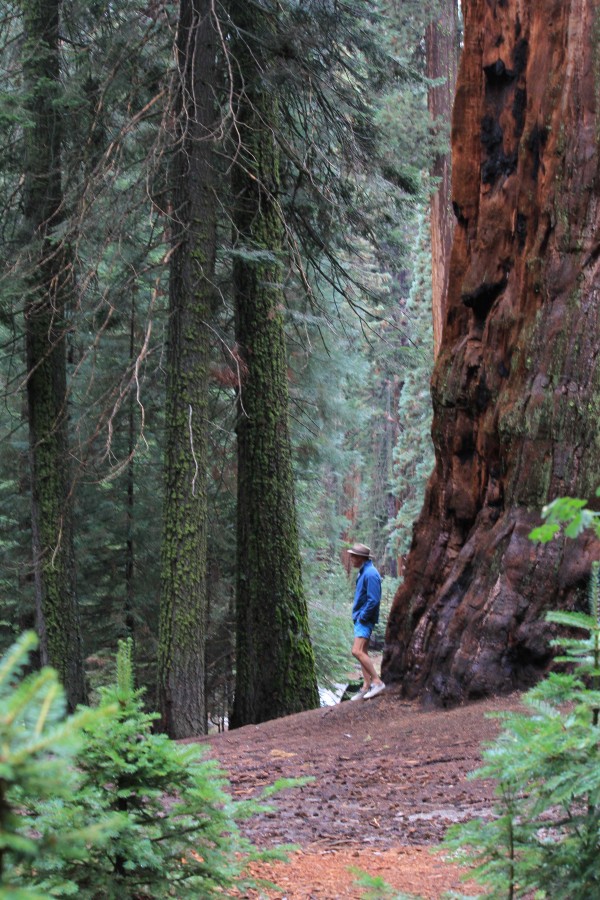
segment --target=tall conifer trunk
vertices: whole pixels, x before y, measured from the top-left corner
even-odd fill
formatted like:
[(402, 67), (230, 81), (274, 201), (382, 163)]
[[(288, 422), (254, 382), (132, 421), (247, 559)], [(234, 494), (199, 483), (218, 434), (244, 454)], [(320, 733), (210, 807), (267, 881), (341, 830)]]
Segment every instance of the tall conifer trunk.
[(81, 636), (75, 586), (75, 568), (72, 527), (72, 490), (69, 461), (66, 361), (66, 307), (71, 292), (72, 268), (68, 248), (53, 235), (62, 218), (61, 151), (62, 142), (60, 100), (59, 43), (60, 0), (28, 0), (22, 4), (24, 25), (23, 70), (28, 92), (27, 103), (30, 121), (26, 131), (24, 206), (26, 233), (30, 248), (28, 259), (29, 272), (25, 308), (25, 327), (28, 379), (27, 383), (32, 495), (32, 521), (37, 627), (40, 637), (40, 660), (56, 668), (65, 687), (69, 707), (73, 708), (86, 698)]
[(279, 154), (274, 134), (278, 116), (277, 104), (267, 80), (270, 27), (269, 15), (259, 5), (235, 0), (229, 5), (234, 29), (232, 57), (235, 61), (237, 130), (239, 138), (232, 178), (234, 205), (234, 283), (236, 339), (242, 361), (237, 432), (238, 464), (237, 527), (237, 625), (236, 686), (231, 727), (258, 722), (318, 706), (313, 654), (308, 631), (308, 616), (301, 575), (288, 418), (289, 406), (286, 353), (282, 315), (283, 302), (282, 225), (277, 204), (280, 193)]
[[(126, 473), (125, 545), (125, 564), (124, 568), (125, 596), (123, 615), (125, 630), (128, 636), (135, 642), (135, 619), (134, 615), (135, 587), (135, 549), (134, 544), (135, 500), (135, 454), (136, 442), (135, 415), (136, 398), (132, 392), (128, 400), (127, 421), (127, 445), (128, 463)], [(132, 366), (135, 362), (136, 306), (136, 293), (132, 290), (130, 314), (129, 341), (129, 362)]]
[(542, 548), (527, 540), (544, 503), (560, 494), (591, 498), (600, 481), (600, 258), (598, 239), (600, 216), (598, 73), (600, 22), (596, 0), (508, 2), (474, 0), (465, 4), (465, 38), (458, 79), (453, 122), (453, 203), (457, 218), (452, 255), (445, 331), (433, 378), (435, 468), (415, 531), (404, 583), (395, 599), (387, 629), (384, 675), (388, 681), (402, 681), (406, 693), (445, 703), (526, 686), (540, 676), (551, 660), (544, 609), (576, 604), (587, 580), (592, 543), (557, 540)]
[[(451, 157), (449, 150), (436, 156), (433, 163), (432, 174), (438, 184), (431, 200), (432, 305), (434, 348), (434, 357), (439, 352), (448, 290), (450, 258), (454, 225), (454, 218), (451, 202)], [(428, 107), (432, 120), (439, 123), (450, 121), (456, 83), (458, 56), (458, 33), (456, 0), (444, 0), (439, 9), (439, 17), (428, 25), (426, 35), (427, 76), (434, 82), (428, 89)]]
[(159, 648), (159, 701), (163, 729), (176, 739), (207, 732), (205, 687), (205, 639), (207, 608), (207, 436), (209, 324), (213, 307), (216, 242), (216, 201), (214, 193), (213, 129), (215, 124), (214, 84), (216, 43), (212, 0), (181, 0), (177, 40), (178, 84), (175, 149), (172, 168), (173, 201), (167, 401), (166, 415), (165, 494)]

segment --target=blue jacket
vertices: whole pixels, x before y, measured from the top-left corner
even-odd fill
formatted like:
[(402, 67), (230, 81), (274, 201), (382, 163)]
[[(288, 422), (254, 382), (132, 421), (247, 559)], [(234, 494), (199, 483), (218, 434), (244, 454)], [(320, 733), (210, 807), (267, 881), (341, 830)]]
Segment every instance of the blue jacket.
[(373, 625), (378, 622), (381, 596), (381, 577), (371, 560), (368, 560), (360, 567), (356, 582), (356, 587), (352, 613), (353, 622), (357, 623)]

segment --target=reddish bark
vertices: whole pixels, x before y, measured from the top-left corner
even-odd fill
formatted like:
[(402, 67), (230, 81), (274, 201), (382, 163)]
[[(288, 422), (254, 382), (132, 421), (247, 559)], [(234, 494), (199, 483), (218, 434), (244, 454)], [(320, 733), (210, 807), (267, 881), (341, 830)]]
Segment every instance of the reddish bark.
[[(450, 152), (436, 156), (432, 169), (432, 175), (438, 181), (437, 188), (431, 199), (432, 298), (434, 357), (439, 353), (449, 278), (449, 266), (454, 226), (451, 198), (451, 175)], [(450, 120), (457, 75), (457, 10), (455, 0), (444, 0), (439, 11), (439, 18), (429, 24), (426, 34), (427, 58), (427, 75), (434, 83), (428, 90), (428, 108), (431, 117), (437, 128)]]
[(599, 120), (596, 105), (599, 65), (600, 14), (596, 0), (534, 0), (520, 4), (498, 0), (471, 0), (465, 7), (465, 44), (459, 71), (452, 128), (453, 203), (457, 219), (451, 259), (446, 323), (432, 384), (436, 465), (415, 530), (404, 583), (395, 599), (388, 625), (383, 670), (386, 681), (402, 681), (406, 693), (445, 703), (526, 686), (539, 677), (552, 661), (544, 609), (582, 604), (591, 555), (598, 555), (598, 544), (589, 537), (578, 542), (558, 540), (543, 548), (530, 542), (527, 536), (545, 502), (560, 495), (592, 496), (600, 481), (600, 359)]

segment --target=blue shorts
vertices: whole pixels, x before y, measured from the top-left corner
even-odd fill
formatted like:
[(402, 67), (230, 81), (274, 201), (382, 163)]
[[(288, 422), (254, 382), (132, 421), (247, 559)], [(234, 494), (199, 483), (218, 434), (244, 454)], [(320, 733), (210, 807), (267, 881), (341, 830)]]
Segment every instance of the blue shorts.
[(354, 638), (363, 638), (370, 639), (374, 626), (356, 622), (354, 624)]

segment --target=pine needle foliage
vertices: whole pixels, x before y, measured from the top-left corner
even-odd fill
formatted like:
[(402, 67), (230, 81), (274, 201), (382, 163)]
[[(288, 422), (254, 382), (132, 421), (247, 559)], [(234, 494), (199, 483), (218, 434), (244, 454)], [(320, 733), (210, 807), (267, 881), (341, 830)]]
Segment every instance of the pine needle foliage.
[(399, 892), (378, 876), (372, 876), (365, 872), (352, 866), (350, 870), (356, 877), (355, 883), (358, 889), (365, 889), (360, 895), (363, 900), (422, 900), (416, 895)]
[(525, 695), (524, 701), (530, 712), (501, 715), (505, 730), (484, 752), (484, 765), (474, 776), (492, 779), (496, 782), (496, 817), (490, 821), (478, 819), (450, 830), (446, 845), (458, 849), (461, 858), (476, 864), (471, 876), (491, 887), (485, 898), (533, 897), (539, 900), (586, 900), (600, 895), (600, 871), (598, 864), (600, 836), (600, 563), (593, 563), (589, 584), (590, 613), (554, 611), (548, 615), (549, 621), (577, 630), (575, 636), (558, 641), (565, 654), (557, 658), (569, 671), (553, 673)]
[[(38, 888), (39, 879), (34, 875), (40, 865), (54, 866), (58, 860), (85, 858), (89, 847), (105, 840), (112, 823), (93, 814), (77, 827), (65, 827), (53, 832), (39, 830), (35, 810), (50, 801), (56, 809), (73, 797), (79, 788), (79, 778), (71, 762), (82, 745), (82, 727), (95, 723), (100, 731), (111, 710), (108, 706), (103, 712), (86, 710), (65, 719), (65, 696), (55, 671), (50, 668), (24, 675), (31, 654), (37, 646), (37, 636), (32, 632), (25, 632), (0, 659), (0, 899), (31, 900), (48, 896)], [(56, 886), (69, 892), (69, 884), (59, 877)]]
[[(214, 760), (203, 759), (202, 749), (196, 744), (180, 745), (152, 731), (157, 715), (143, 710), (143, 690), (134, 688), (131, 640), (120, 642), (117, 660), (116, 684), (101, 689), (100, 709), (116, 707), (116, 714), (96, 727), (95, 722), (84, 729), (83, 742), (76, 758), (83, 784), (69, 811), (75, 820), (96, 815), (119, 817), (113, 832), (105, 845), (92, 847), (86, 860), (65, 860), (52, 868), (47, 866), (45, 886), (54, 896), (64, 896), (59, 884), (77, 884), (77, 896), (83, 900), (137, 900), (147, 898), (223, 896), (224, 889), (244, 882), (242, 870), (254, 851), (240, 834), (235, 820), (254, 811), (246, 804), (235, 804), (227, 794), (224, 775)], [(46, 834), (54, 832), (62, 820), (54, 809), (48, 809), (41, 825)]]
[(310, 564), (307, 567), (313, 592), (308, 608), (317, 679), (319, 686), (334, 690), (337, 684), (347, 681), (351, 660), (349, 650), (353, 640), (350, 614), (353, 589), (338, 561), (336, 563)]
[(394, 555), (407, 553), (412, 535), (412, 527), (422, 507), (427, 481), (434, 467), (434, 451), (431, 438), (432, 410), (430, 383), (434, 360), (431, 309), (431, 251), (427, 212), (422, 208), (418, 221), (418, 228), (415, 238), (413, 278), (405, 312), (410, 323), (410, 342), (399, 350), (398, 359), (402, 382), (398, 404), (399, 435), (394, 451), (394, 477), (393, 490), (400, 507), (390, 529), (390, 543)]

